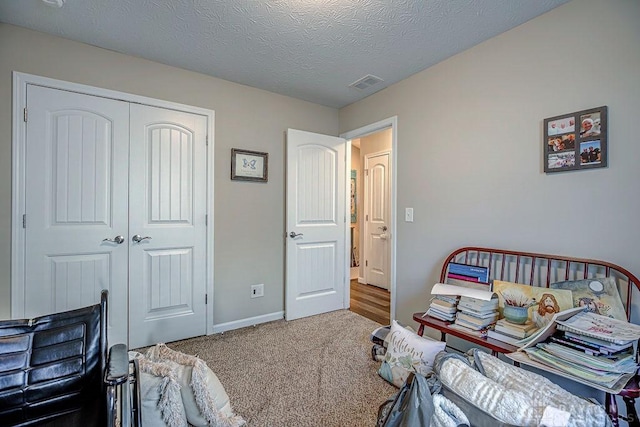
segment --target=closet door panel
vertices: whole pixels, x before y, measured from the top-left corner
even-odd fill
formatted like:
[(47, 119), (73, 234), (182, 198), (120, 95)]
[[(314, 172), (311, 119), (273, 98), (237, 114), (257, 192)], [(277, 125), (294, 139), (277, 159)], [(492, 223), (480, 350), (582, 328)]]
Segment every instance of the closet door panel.
[[(206, 288), (206, 140), (207, 117), (142, 105), (131, 105), (130, 233), (132, 237), (130, 251), (130, 346), (135, 348), (163, 341), (171, 341), (206, 334), (205, 298)], [(137, 235), (137, 242), (132, 239)]]
[(29, 112), (27, 126), (25, 186), (25, 277), (23, 317), (34, 317), (78, 308), (99, 303), (101, 289), (109, 289), (110, 319), (109, 332), (111, 342), (127, 342), (127, 287), (128, 245), (106, 240), (121, 236), (125, 239), (128, 232), (128, 185), (129, 103), (32, 85), (27, 86), (27, 107)]

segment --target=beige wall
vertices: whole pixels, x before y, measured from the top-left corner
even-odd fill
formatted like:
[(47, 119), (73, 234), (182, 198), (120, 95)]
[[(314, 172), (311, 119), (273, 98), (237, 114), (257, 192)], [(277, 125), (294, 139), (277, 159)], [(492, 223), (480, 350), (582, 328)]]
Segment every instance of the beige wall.
[(363, 164), (364, 164), (364, 156), (373, 153), (392, 150), (392, 129), (390, 128), (366, 136), (361, 138), (361, 149), (360, 153)]
[[(215, 266), (214, 323), (218, 324), (284, 310), (284, 172), (285, 132), (288, 127), (333, 135), (338, 132), (338, 111), (333, 109), (137, 58), (0, 23), (0, 318), (9, 317), (10, 304), (11, 140), (11, 106), (12, 70), (202, 107), (215, 110)], [(230, 151), (232, 147), (269, 152), (269, 182), (265, 184), (230, 181)], [(265, 298), (250, 299), (250, 284), (265, 283)]]
[[(392, 116), (398, 115), (397, 181), (397, 318), (410, 324), (412, 313), (426, 309), (431, 286), (437, 281), (444, 257), (458, 246), (475, 245), (568, 255), (606, 260), (620, 265), (640, 276), (640, 259), (638, 255), (640, 198), (640, 144), (637, 121), (640, 108), (640, 2), (633, 0), (575, 0), (552, 11), (447, 60), (340, 111), (340, 132), (346, 132)], [(603, 105), (609, 108), (609, 168), (551, 174), (543, 173), (542, 138), (543, 118)], [(413, 206), (415, 223), (404, 223), (404, 208)]]
[[(335, 135), (398, 115), (398, 219), (406, 206), (415, 208), (415, 223), (398, 222), (397, 257), (397, 318), (409, 323), (413, 311), (424, 310), (430, 286), (437, 280), (443, 257), (456, 247), (471, 244), (599, 258), (620, 264), (640, 276), (640, 262), (635, 245), (640, 239), (640, 231), (635, 220), (640, 209), (640, 148), (635, 123), (640, 107), (640, 86), (637, 72), (640, 68), (640, 3), (633, 0), (576, 0), (447, 60), (340, 111), (340, 130), (336, 110), (0, 23), (0, 242), (0, 318), (8, 315), (10, 294), (11, 138), (11, 70), (19, 71), (208, 108), (216, 110), (215, 235), (215, 324), (283, 310), (284, 154), (284, 130), (289, 127)], [(543, 118), (601, 105), (609, 105), (609, 168), (545, 175), (542, 168), (542, 122)], [(270, 152), (269, 184), (242, 183), (229, 181), (229, 152), (232, 146)], [(264, 282), (266, 297), (250, 300), (249, 284)]]

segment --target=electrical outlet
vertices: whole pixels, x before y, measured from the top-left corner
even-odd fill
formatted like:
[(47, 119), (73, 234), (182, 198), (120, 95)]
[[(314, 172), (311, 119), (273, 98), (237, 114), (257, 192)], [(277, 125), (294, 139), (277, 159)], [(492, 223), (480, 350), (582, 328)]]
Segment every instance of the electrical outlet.
[(251, 298), (256, 298), (265, 296), (264, 295), (264, 284), (257, 284), (255, 285), (251, 285)]
[(413, 222), (413, 208), (405, 208), (405, 222)]

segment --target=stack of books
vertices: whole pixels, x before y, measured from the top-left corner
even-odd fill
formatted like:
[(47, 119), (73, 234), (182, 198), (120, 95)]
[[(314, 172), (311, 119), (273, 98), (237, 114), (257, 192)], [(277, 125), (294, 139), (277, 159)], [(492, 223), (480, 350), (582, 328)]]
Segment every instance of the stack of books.
[(496, 322), (499, 316), (498, 307), (498, 298), (495, 294), (492, 299), (488, 300), (477, 299), (469, 297), (462, 296), (457, 306), (458, 310), (454, 324), (450, 325), (452, 327), (473, 335), (485, 336), (487, 332)]
[(497, 321), (494, 330), (488, 331), (488, 337), (513, 345), (518, 346), (520, 341), (536, 333), (538, 330), (537, 326), (530, 320), (529, 320), (523, 324), (518, 324), (512, 323), (503, 318)]
[(436, 295), (431, 301), (430, 306), (426, 313), (427, 315), (445, 321), (452, 321), (456, 318), (457, 306), (460, 297), (453, 295)]

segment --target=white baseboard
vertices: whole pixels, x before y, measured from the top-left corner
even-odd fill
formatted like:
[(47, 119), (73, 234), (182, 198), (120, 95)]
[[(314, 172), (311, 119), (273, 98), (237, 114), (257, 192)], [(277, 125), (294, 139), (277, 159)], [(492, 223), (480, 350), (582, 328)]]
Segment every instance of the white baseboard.
[(363, 277), (358, 277), (358, 283), (362, 284), (366, 284), (365, 278)]
[(275, 312), (267, 314), (238, 320), (215, 325), (213, 327), (213, 333), (220, 333), (241, 328), (269, 322), (282, 319), (284, 318), (284, 311)]

